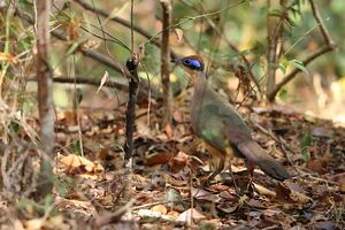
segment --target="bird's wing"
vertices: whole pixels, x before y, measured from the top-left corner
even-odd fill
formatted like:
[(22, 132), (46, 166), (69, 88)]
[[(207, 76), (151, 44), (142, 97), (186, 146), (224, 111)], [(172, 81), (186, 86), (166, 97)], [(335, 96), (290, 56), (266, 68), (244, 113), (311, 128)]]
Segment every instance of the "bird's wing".
[(231, 105), (217, 94), (217, 93), (210, 89), (207, 89), (204, 100), (199, 100), (198, 108), (198, 112), (194, 118), (198, 122), (194, 122), (196, 127), (194, 128), (197, 132), (197, 135), (206, 141), (207, 143), (220, 150), (224, 150), (227, 145), (235, 145), (246, 140), (251, 139), (250, 130), (247, 126), (242, 118)]

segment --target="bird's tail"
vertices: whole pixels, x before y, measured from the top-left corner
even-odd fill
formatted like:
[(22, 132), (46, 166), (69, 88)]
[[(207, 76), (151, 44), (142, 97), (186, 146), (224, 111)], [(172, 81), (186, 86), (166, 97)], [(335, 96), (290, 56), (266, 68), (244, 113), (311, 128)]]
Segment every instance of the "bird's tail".
[(238, 144), (237, 147), (241, 154), (243, 154), (247, 160), (259, 166), (261, 170), (262, 170), (268, 175), (278, 180), (282, 181), (289, 178), (289, 174), (288, 173), (284, 167), (265, 152), (265, 151), (260, 145), (253, 141), (249, 141)]

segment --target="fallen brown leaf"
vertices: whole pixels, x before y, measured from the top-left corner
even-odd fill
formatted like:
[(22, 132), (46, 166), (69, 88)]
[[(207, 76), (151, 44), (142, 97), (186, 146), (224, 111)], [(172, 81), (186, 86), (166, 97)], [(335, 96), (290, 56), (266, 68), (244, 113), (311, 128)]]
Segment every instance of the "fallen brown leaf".
[(176, 221), (188, 223), (192, 220), (196, 222), (198, 222), (206, 218), (207, 217), (194, 208), (190, 208), (182, 213), (177, 217)]

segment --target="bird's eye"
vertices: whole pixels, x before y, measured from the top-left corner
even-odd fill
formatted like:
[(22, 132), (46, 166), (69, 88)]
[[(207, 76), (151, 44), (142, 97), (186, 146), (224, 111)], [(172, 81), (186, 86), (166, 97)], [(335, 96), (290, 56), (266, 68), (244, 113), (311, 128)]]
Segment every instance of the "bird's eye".
[(191, 64), (191, 60), (190, 59), (186, 59), (182, 62), (187, 65)]

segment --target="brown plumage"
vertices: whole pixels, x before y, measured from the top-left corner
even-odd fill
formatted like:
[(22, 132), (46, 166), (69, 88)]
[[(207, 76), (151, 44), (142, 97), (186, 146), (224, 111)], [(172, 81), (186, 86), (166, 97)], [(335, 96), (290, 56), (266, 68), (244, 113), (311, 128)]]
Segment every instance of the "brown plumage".
[(196, 56), (190, 56), (181, 59), (177, 62), (184, 66), (191, 75), (194, 87), (194, 94), (191, 103), (191, 122), (193, 130), (197, 136), (203, 140), (207, 145), (210, 153), (219, 159), (219, 165), (212, 175), (213, 176), (221, 172), (233, 153), (237, 156), (245, 159), (247, 164), (248, 169), (251, 173), (256, 164), (268, 175), (276, 179), (281, 181), (289, 178), (289, 174), (282, 165), (275, 160), (262, 149), (261, 146), (254, 141), (251, 136), (251, 131), (244, 121), (240, 114), (234, 109), (232, 105), (218, 95), (208, 84), (204, 70), (204, 65), (201, 58)]

